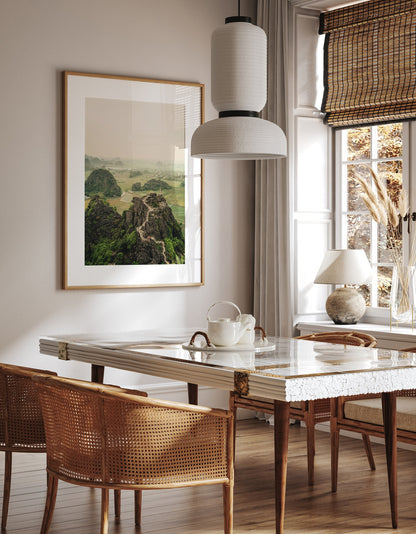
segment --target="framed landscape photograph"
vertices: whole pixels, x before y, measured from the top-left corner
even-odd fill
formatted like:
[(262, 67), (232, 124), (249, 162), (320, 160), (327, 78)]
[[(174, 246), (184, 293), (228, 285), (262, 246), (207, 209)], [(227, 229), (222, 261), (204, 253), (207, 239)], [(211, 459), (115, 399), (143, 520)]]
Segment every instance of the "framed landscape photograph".
[(190, 154), (190, 145), (193, 132), (203, 122), (203, 107), (204, 89), (202, 84), (165, 81), (72, 72), (64, 72), (64, 289), (113, 288), (194, 285), (203, 285), (203, 232), (202, 223), (203, 181), (201, 160), (192, 158)]

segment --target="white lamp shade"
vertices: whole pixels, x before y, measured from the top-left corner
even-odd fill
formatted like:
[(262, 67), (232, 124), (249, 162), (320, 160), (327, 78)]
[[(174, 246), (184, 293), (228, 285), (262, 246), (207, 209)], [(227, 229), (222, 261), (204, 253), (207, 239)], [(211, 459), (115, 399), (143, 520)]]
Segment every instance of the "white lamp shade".
[(286, 138), (282, 130), (274, 123), (255, 117), (246, 117), (236, 116), (216, 119), (203, 124), (194, 132), (191, 143), (191, 155), (195, 157), (221, 159), (221, 158), (246, 160), (253, 159), (265, 159), (281, 157), (285, 157), (287, 153), (287, 145)]
[(211, 40), (211, 100), (217, 111), (246, 110), (260, 112), (266, 104), (267, 96), (267, 38), (263, 29), (248, 22), (232, 22), (224, 25), (213, 32)]
[(371, 267), (364, 250), (360, 249), (344, 249), (340, 250), (328, 250), (319, 269), (314, 282), (325, 284), (361, 284), (366, 283), (370, 278), (372, 274)]
[(287, 156), (287, 144), (285, 136), (282, 131), (275, 123), (257, 117), (267, 101), (267, 38), (263, 29), (251, 23), (249, 17), (227, 17), (225, 26), (218, 28), (213, 32), (211, 42), (211, 99), (221, 118), (202, 124), (193, 134), (191, 144), (191, 156), (199, 158), (249, 160), (280, 158)]

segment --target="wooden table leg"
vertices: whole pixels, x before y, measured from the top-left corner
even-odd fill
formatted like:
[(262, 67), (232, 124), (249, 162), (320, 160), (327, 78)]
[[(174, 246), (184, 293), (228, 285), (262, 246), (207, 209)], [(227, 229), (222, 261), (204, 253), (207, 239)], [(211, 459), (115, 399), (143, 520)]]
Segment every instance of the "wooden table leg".
[(275, 454), (275, 497), (276, 519), (276, 534), (283, 534), (286, 488), (287, 465), (289, 426), (289, 403), (274, 400), (274, 422)]
[(188, 392), (188, 400), (189, 404), (198, 405), (198, 385), (196, 384), (189, 383), (187, 384)]
[(103, 384), (104, 380), (104, 366), (93, 364), (91, 366), (91, 382), (100, 383), (98, 384)]
[(391, 514), (393, 528), (397, 528), (398, 523), (397, 504), (397, 428), (396, 405), (396, 397), (394, 393), (390, 392), (382, 394), (382, 404), (384, 425), (385, 437), (385, 445), (387, 465)]

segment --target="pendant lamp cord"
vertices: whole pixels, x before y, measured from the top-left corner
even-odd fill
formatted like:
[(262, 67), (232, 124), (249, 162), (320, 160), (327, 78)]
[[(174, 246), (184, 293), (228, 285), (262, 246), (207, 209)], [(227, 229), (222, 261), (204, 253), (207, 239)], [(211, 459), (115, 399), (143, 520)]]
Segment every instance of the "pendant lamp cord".
[(240, 16), (240, 0), (238, 0), (238, 16)]

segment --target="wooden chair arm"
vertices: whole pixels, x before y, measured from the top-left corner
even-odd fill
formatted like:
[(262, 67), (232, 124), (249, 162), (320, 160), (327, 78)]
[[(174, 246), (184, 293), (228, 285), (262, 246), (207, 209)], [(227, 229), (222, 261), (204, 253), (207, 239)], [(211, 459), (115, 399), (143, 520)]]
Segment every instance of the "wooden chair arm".
[(52, 371), (41, 369), (37, 369), (26, 367), (17, 366), (10, 364), (0, 364), (0, 372), (4, 374), (10, 373), (10, 374), (18, 376), (24, 378), (31, 378), (35, 374), (42, 374), (50, 376), (57, 376), (57, 373)]

